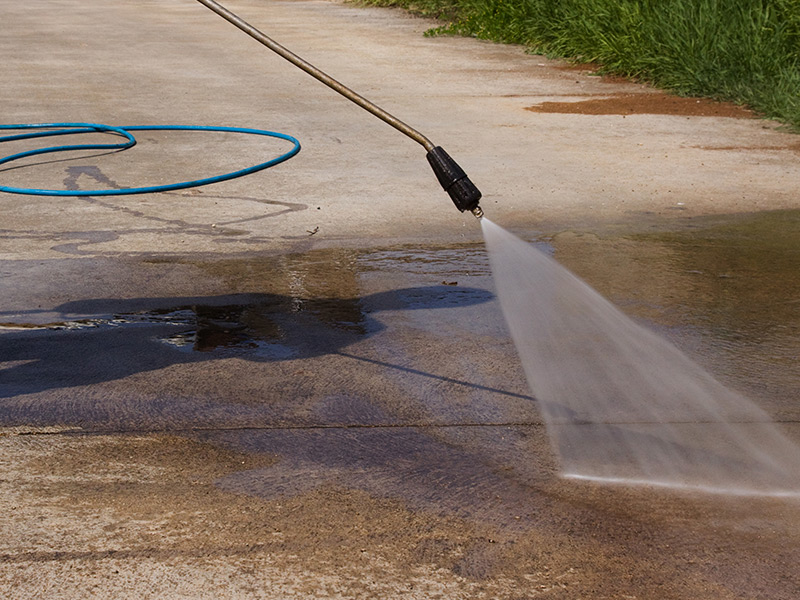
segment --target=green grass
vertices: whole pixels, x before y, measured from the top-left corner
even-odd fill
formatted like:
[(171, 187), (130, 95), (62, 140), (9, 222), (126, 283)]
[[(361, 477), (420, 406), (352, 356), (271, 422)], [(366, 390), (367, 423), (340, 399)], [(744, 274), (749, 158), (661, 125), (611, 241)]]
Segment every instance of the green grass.
[(444, 24), (428, 33), (466, 35), (500, 42), (522, 44), (535, 53), (600, 64), (604, 71), (646, 81), (681, 95), (704, 96), (745, 105), (768, 117), (780, 120), (800, 131), (800, 0), (360, 0), (368, 4), (403, 7), (416, 13), (441, 19)]

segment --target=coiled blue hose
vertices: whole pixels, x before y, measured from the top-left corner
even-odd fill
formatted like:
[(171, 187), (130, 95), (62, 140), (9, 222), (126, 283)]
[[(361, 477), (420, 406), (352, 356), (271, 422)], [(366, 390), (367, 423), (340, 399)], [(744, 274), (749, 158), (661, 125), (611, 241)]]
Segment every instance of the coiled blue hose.
[(290, 150), (268, 161), (239, 170), (212, 177), (170, 184), (132, 188), (89, 190), (54, 190), (0, 186), (0, 191), (19, 194), (47, 196), (104, 196), (138, 194), (160, 192), (196, 187), (237, 178), (271, 167), (287, 160), (300, 152), (300, 142), (295, 138), (286, 134), (263, 130), (246, 128), (211, 126), (185, 126), (173, 125), (151, 126), (131, 126), (119, 127), (90, 123), (42, 123), (30, 124), (0, 125), (0, 130), (36, 130), (0, 137), (0, 143), (9, 141), (30, 139), (43, 137), (87, 133), (106, 133), (126, 138), (124, 142), (102, 144), (98, 143), (54, 146), (29, 150), (0, 158), (0, 165), (27, 157), (48, 153), (78, 150), (124, 150), (132, 147), (137, 143), (131, 131), (201, 131), (226, 132), (259, 135), (282, 139), (290, 142), (294, 145)]

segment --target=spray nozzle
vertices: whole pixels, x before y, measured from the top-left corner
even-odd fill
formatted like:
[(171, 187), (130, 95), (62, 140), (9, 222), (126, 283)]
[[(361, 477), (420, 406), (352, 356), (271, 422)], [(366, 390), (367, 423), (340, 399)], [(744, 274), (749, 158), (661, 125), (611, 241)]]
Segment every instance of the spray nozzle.
[(442, 187), (450, 196), (456, 207), (462, 212), (470, 210), (478, 219), (484, 214), (479, 205), (481, 193), (471, 181), (463, 170), (442, 148), (437, 146), (428, 152), (427, 158)]
[(381, 108), (290, 51), (224, 7), (214, 0), (197, 0), (202, 4), (246, 33), (277, 54), (337, 92), (423, 146), (428, 152), (427, 157), (442, 187), (447, 191), (457, 208), (462, 212), (469, 210), (478, 218), (482, 217), (483, 213), (478, 204), (482, 194), (455, 161), (440, 147), (434, 147), (432, 142), (418, 131), (412, 128)]

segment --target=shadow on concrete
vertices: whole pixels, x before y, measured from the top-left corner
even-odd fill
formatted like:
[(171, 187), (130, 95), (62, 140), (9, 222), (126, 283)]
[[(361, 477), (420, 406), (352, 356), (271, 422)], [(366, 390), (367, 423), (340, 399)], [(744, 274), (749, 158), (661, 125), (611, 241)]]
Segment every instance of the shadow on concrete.
[(489, 301), (493, 295), (485, 290), (444, 286), (408, 288), (354, 298), (300, 298), (269, 294), (239, 294), (204, 297), (109, 299), (90, 299), (62, 304), (54, 310), (68, 318), (61, 321), (38, 326), (5, 323), (6, 330), (0, 336), (0, 399), (52, 389), (84, 386), (121, 379), (134, 374), (162, 369), (180, 363), (193, 363), (229, 357), (261, 362), (307, 359), (336, 353), (350, 345), (382, 331), (386, 327), (373, 316), (378, 312), (463, 307)]

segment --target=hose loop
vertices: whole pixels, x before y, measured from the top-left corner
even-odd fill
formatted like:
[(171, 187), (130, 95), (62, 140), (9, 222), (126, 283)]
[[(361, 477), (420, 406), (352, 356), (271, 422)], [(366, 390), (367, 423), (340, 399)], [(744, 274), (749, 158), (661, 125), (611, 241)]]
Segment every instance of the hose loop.
[(0, 125), (0, 130), (21, 131), (27, 132), (0, 137), (0, 143), (14, 141), (65, 135), (89, 133), (104, 133), (121, 137), (126, 141), (115, 143), (94, 143), (53, 146), (24, 151), (0, 158), (0, 166), (27, 157), (49, 153), (82, 150), (96, 150), (123, 151), (136, 145), (136, 140), (131, 132), (142, 131), (199, 131), (224, 132), (265, 136), (285, 140), (292, 144), (292, 148), (280, 155), (267, 161), (242, 169), (216, 176), (170, 184), (116, 189), (81, 190), (59, 190), (0, 186), (0, 191), (11, 193), (44, 196), (104, 196), (155, 193), (201, 186), (241, 177), (276, 165), (287, 160), (297, 154), (301, 147), (297, 139), (289, 135), (271, 131), (248, 128), (213, 126), (194, 126), (172, 125), (148, 126), (130, 126), (120, 127), (91, 123), (35, 123), (27, 124)]

